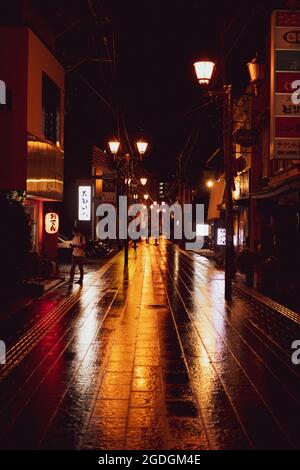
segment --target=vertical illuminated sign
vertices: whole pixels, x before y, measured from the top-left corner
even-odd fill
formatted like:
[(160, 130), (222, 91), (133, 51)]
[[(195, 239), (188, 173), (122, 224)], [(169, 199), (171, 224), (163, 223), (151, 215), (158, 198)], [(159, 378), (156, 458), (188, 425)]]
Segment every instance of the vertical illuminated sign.
[(217, 231), (217, 245), (220, 246), (225, 246), (226, 244), (226, 229), (224, 228), (218, 228)]
[(209, 236), (209, 225), (205, 224), (197, 224), (196, 227), (196, 236), (199, 237), (205, 237)]
[(6, 343), (5, 345), (4, 341), (0, 341), (0, 365), (5, 365), (6, 363)]
[(4, 81), (0, 80), (0, 105), (6, 105), (6, 86)]
[(91, 219), (91, 186), (79, 186), (78, 193), (78, 219), (81, 221), (90, 221)]
[(282, 10), (284, 11), (274, 11), (272, 15), (271, 54), (271, 100), (270, 157), (277, 159), (300, 159), (300, 106), (295, 98), (300, 78), (300, 11)]

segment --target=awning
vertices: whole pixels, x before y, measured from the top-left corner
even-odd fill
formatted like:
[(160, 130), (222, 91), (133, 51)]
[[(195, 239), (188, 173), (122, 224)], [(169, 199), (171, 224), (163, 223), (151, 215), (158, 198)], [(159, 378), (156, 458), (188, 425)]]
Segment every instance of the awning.
[(269, 188), (263, 191), (255, 193), (251, 193), (251, 197), (254, 199), (267, 199), (274, 198), (276, 197), (293, 191), (300, 190), (300, 181), (292, 181), (294, 182), (286, 183), (284, 184), (273, 188)]
[(223, 177), (220, 181), (216, 182), (212, 188), (211, 188), (209, 204), (208, 213), (208, 221), (211, 221), (219, 218), (220, 216), (220, 210), (219, 208), (223, 201), (225, 186), (225, 181)]

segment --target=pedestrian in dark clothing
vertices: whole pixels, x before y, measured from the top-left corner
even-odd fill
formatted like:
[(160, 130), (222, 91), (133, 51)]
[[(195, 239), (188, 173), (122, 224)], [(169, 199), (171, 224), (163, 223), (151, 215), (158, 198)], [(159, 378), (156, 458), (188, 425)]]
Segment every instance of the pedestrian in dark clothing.
[(83, 284), (84, 272), (83, 262), (85, 245), (86, 245), (85, 237), (82, 235), (78, 229), (75, 229), (74, 235), (71, 246), (72, 250), (72, 265), (70, 275), (70, 279), (69, 283), (72, 284), (74, 280), (74, 276), (76, 267), (78, 265), (80, 273), (80, 278), (77, 283), (81, 285)]

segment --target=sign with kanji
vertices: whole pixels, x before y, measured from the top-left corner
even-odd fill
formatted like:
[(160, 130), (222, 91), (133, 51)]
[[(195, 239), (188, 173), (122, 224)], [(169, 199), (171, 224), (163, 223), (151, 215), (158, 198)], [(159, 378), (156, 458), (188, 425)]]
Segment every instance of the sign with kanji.
[(300, 27), (300, 11), (282, 10), (284, 11), (275, 11), (274, 14), (275, 23), (277, 27)]
[(91, 219), (91, 186), (79, 186), (78, 191), (78, 217), (79, 221), (90, 221)]
[(276, 53), (275, 58), (276, 70), (279, 71), (300, 71), (300, 51), (288, 50), (277, 50)]
[(300, 105), (298, 105), (293, 103), (291, 98), (291, 94), (282, 95), (284, 94), (277, 96), (277, 97), (275, 105), (276, 106), (275, 110), (276, 116), (300, 116)]
[(224, 228), (218, 228), (217, 231), (217, 245), (220, 246), (225, 246), (226, 244), (226, 229)]
[(287, 139), (276, 139), (275, 146), (276, 144), (275, 152), (277, 156), (278, 154), (278, 158), (285, 158), (294, 159), (292, 160), (300, 159), (300, 139), (295, 139), (291, 140)]
[(271, 109), (270, 132), (271, 136), (270, 143), (270, 157), (280, 159), (300, 159), (299, 151), (300, 135), (300, 101), (299, 97), (300, 81), (300, 11), (286, 10), (288, 11), (273, 11), (272, 20), (271, 55)]
[(45, 215), (45, 230), (47, 234), (55, 234), (58, 232), (59, 228), (59, 217), (57, 213), (53, 212), (50, 212)]

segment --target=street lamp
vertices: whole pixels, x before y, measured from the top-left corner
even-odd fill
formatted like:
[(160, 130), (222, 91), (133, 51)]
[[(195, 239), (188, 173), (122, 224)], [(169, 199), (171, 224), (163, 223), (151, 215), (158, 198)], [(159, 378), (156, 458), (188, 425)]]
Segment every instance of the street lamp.
[(144, 186), (147, 184), (147, 178), (143, 177), (142, 178), (141, 176), (140, 181), (143, 187)]
[[(225, 300), (231, 300), (232, 296), (232, 287), (233, 265), (234, 258), (233, 237), (233, 202), (232, 189), (234, 184), (233, 171), (233, 144), (232, 140), (233, 128), (233, 110), (232, 85), (225, 85), (222, 91), (208, 91), (209, 96), (221, 97), (224, 103), (223, 122), (223, 141), (224, 161), (225, 179), (226, 183), (225, 188), (225, 198), (226, 218), (225, 222), (226, 228), (225, 265)], [(214, 62), (205, 59), (194, 63), (197, 78), (200, 84), (204, 85), (208, 85), (212, 77), (215, 66)]]
[(258, 57), (256, 56), (251, 62), (247, 63), (247, 66), (250, 78), (250, 83), (253, 85), (254, 89), (255, 96), (258, 96), (258, 88), (261, 83), (264, 79), (265, 75), (265, 64), (263, 64), (258, 61)]
[(201, 60), (203, 61), (198, 61), (193, 64), (194, 66), (196, 75), (200, 85), (208, 85), (210, 81), (215, 67), (215, 63), (211, 61), (207, 60)]
[(110, 152), (115, 156), (118, 152), (120, 146), (120, 142), (116, 141), (111, 141), (108, 143), (110, 150)]
[(210, 190), (214, 185), (214, 181), (210, 179), (208, 181), (207, 179), (206, 185)]
[(148, 145), (148, 143), (144, 141), (141, 140), (136, 143), (141, 160), (142, 158), (142, 157), (145, 153), (147, 149)]
[[(123, 191), (128, 198), (129, 187), (132, 181), (134, 170), (134, 156), (126, 153), (124, 158), (119, 158), (117, 166), (118, 180), (121, 176), (124, 183), (125, 189)], [(119, 150), (120, 142), (116, 140), (111, 140), (108, 144), (110, 151), (115, 157)], [(143, 155), (146, 151), (148, 146), (147, 142), (141, 140), (136, 143), (141, 160)], [(124, 263), (126, 270), (128, 266), (128, 235), (127, 233), (124, 245)], [(147, 178), (141, 178), (141, 182), (144, 186), (147, 182)], [(136, 193), (133, 197), (135, 201), (138, 199), (138, 195)], [(126, 224), (128, 225), (128, 214)]]
[(144, 199), (147, 200), (149, 199), (149, 194), (144, 194)]

